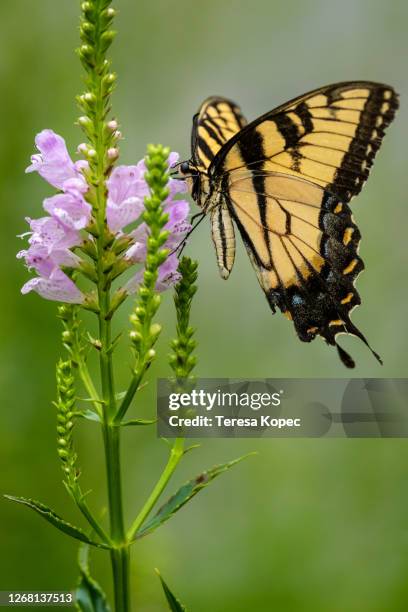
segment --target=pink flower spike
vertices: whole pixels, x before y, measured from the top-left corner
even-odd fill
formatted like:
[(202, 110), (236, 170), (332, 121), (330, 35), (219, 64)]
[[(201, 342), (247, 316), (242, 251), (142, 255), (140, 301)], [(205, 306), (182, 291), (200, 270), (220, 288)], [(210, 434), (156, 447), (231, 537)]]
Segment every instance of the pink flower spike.
[(86, 183), (84, 178), (69, 156), (66, 146), (65, 140), (50, 129), (46, 129), (36, 135), (35, 142), (40, 154), (36, 154), (31, 157), (31, 164), (26, 170), (27, 173), (36, 171), (48, 182), (53, 186), (59, 189), (63, 190), (65, 181), (74, 178), (80, 178), (86, 189)]
[[(67, 191), (66, 193), (58, 194), (44, 200), (43, 207), (51, 216), (59, 221), (62, 225), (70, 230), (80, 230), (86, 227), (89, 223), (91, 218), (92, 208), (90, 204), (85, 201), (81, 194), (75, 191)], [(71, 179), (71, 182), (77, 179)]]
[(49, 300), (67, 303), (72, 303), (79, 304), (83, 303), (85, 296), (77, 287), (73, 281), (64, 273), (60, 270), (56, 269), (49, 278), (39, 277), (31, 279), (22, 287), (21, 291), (24, 295), (31, 291), (35, 291), (42, 297)]

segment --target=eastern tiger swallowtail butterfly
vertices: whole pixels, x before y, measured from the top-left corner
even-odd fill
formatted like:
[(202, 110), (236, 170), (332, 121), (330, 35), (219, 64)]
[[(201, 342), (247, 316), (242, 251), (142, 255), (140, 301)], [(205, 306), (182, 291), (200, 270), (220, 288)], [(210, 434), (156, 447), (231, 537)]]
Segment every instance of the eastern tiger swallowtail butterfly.
[(236, 103), (221, 97), (211, 97), (204, 101), (193, 120), (191, 159), (177, 165), (176, 170), (187, 182), (192, 196), (204, 214), (209, 214), (219, 270), (222, 278), (227, 279), (233, 267), (235, 252), (234, 225), (238, 228), (261, 286), (274, 314), (277, 306), (293, 324), (300, 341), (309, 342), (319, 335), (330, 345), (336, 346), (342, 362), (348, 367), (354, 367), (354, 361), (337, 343), (338, 333), (354, 334), (366, 344), (380, 363), (381, 359), (370, 347), (365, 337), (350, 320), (351, 310), (362, 302), (353, 282), (365, 266), (358, 254), (360, 235), (348, 205), (352, 197), (359, 193), (367, 177), (386, 128), (392, 120), (398, 105), (397, 93), (387, 85), (361, 81), (340, 83), (323, 87), (289, 101), (248, 124)]

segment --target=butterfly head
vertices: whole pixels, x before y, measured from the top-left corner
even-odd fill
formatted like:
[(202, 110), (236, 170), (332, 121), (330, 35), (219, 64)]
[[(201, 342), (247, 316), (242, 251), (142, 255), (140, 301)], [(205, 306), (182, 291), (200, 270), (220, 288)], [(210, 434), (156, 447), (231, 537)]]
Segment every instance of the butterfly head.
[(195, 165), (190, 161), (183, 161), (173, 166), (171, 174), (172, 178), (185, 181), (192, 196), (196, 201), (198, 195), (200, 191), (200, 173)]

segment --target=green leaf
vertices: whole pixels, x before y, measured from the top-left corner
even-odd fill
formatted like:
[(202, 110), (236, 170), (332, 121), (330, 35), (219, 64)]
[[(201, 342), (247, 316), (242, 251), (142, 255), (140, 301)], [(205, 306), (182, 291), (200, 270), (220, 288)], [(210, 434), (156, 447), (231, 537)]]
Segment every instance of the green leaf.
[(94, 546), (102, 548), (109, 548), (107, 545), (93, 541), (87, 536), (85, 532), (69, 523), (64, 520), (51, 509), (40, 502), (30, 499), (22, 497), (17, 497), (9, 495), (5, 495), (6, 498), (10, 500), (26, 506), (32, 509), (59, 530), (73, 538)]
[(136, 534), (136, 539), (143, 537), (154, 530), (166, 521), (196, 495), (202, 489), (208, 485), (213, 480), (222, 473), (228, 470), (241, 461), (250, 455), (246, 455), (237, 459), (224, 464), (218, 465), (203, 473), (183, 485), (158, 511), (153, 517), (145, 522)]
[(187, 612), (187, 609), (181, 603), (174, 595), (171, 591), (166, 583), (163, 579), (158, 569), (155, 569), (156, 572), (161, 582), (163, 589), (165, 595), (169, 606), (169, 609), (173, 612)]
[(80, 571), (80, 578), (74, 594), (77, 609), (83, 612), (110, 612), (110, 608), (106, 596), (100, 586), (91, 576), (89, 570), (89, 546), (85, 544), (81, 544), (78, 555), (78, 563)]
[(142, 426), (151, 425), (157, 423), (157, 419), (132, 419), (121, 423), (122, 426)]
[[(84, 418), (91, 421), (97, 422), (101, 422), (101, 419), (99, 415), (94, 411), (90, 409), (86, 409), (88, 410), (79, 411), (75, 412), (75, 416), (82, 418)], [(95, 401), (90, 398), (89, 402), (90, 401)]]

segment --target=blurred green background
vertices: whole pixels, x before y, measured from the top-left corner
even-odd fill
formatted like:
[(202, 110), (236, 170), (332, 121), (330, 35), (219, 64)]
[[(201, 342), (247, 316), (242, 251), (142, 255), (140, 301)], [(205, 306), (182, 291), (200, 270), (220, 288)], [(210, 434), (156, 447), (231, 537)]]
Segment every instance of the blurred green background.
[[(408, 4), (404, 1), (363, 0), (286, 2), (274, 0), (178, 2), (117, 0), (119, 35), (113, 49), (114, 66), (120, 78), (113, 105), (125, 137), (121, 149), (121, 163), (133, 163), (143, 156), (147, 142), (164, 142), (188, 158), (191, 117), (202, 100), (210, 94), (223, 94), (239, 102), (250, 119), (301, 93), (326, 83), (354, 79), (378, 80), (392, 85), (402, 94), (401, 109), (386, 138), (367, 186), (353, 206), (363, 237), (361, 252), (367, 268), (357, 283), (364, 303), (352, 316), (385, 361), (382, 369), (359, 340), (344, 337), (343, 344), (357, 360), (356, 376), (404, 377), (407, 373), (407, 191), (406, 148), (408, 140), (407, 92)], [(260, 453), (218, 480), (167, 524), (133, 549), (132, 582), (136, 611), (157, 612), (167, 609), (153, 568), (157, 566), (190, 610), (197, 612), (299, 612), (377, 612), (408, 610), (408, 446), (406, 440), (268, 440), (210, 440), (186, 457), (170, 489), (202, 469), (255, 449)], [(64, 135), (72, 152), (83, 137), (74, 124), (77, 114), (73, 96), (81, 91), (81, 69), (73, 50), (78, 42), (78, 6), (75, 0), (2, 0), (0, 54), (1, 90), (0, 188), (1, 198), (1, 402), (0, 423), (1, 491), (39, 498), (76, 523), (80, 521), (64, 490), (55, 449), (54, 364), (60, 353), (60, 328), (53, 303), (41, 300), (37, 295), (20, 296), (20, 287), (29, 276), (14, 255), (23, 245), (16, 235), (26, 230), (24, 216), (41, 216), (41, 199), (51, 192), (37, 176), (24, 176), (36, 132), (47, 126)], [(207, 222), (194, 234), (187, 252), (200, 261), (200, 286), (193, 312), (199, 343), (198, 375), (208, 377), (347, 377), (334, 351), (317, 341), (309, 345), (300, 343), (284, 316), (272, 317), (242, 247), (228, 283), (219, 278)], [(68, 590), (76, 582), (75, 544), (29, 511), (0, 499), (1, 590)], [(135, 513), (165, 461), (167, 449), (152, 432), (131, 430), (124, 432), (125, 494), (128, 520)], [(77, 446), (83, 468), (84, 489), (91, 488), (94, 508), (105, 504), (104, 471), (98, 430), (89, 424), (78, 429)], [(150, 386), (140, 397), (143, 414), (153, 414), (155, 377), (167, 375), (166, 352), (175, 327), (170, 293), (158, 318), (165, 324), (160, 358), (150, 373)], [(104, 553), (93, 555), (94, 573), (110, 592), (110, 568)], [(119, 356), (118, 378), (125, 385), (129, 358), (124, 345)], [(126, 325), (130, 304), (122, 308), (120, 324)]]

